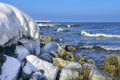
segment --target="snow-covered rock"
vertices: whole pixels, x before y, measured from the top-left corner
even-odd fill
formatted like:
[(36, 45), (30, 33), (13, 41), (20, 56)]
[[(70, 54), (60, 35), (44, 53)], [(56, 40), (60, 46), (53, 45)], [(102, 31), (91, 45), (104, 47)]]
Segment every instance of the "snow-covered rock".
[(24, 39), (31, 39), (36, 41), (35, 46), (36, 44), (36, 54), (39, 54), (40, 53), (40, 49), (39, 34), (39, 28), (37, 24), (27, 15), (18, 9), (13, 6), (12, 6), (8, 4), (0, 3), (0, 46), (2, 46), (6, 44), (10, 44), (18, 42), (18, 40), (26, 38)]
[(50, 54), (44, 53), (40, 55), (40, 58), (47, 61), (52, 63), (53, 62), (53, 58)]
[(30, 80), (46, 80), (45, 76), (40, 72), (37, 72), (33, 73), (32, 78), (31, 76)]
[(25, 57), (31, 53), (27, 50), (29, 49), (27, 49), (23, 46), (16, 46), (15, 53), (15, 54), (19, 55), (17, 56), (18, 60), (20, 60), (22, 63), (23, 59), (27, 58)]
[(46, 44), (42, 49), (42, 53), (51, 53), (52, 51), (56, 51), (54, 52), (58, 51), (59, 45), (59, 44), (54, 42), (50, 42)]
[(44, 72), (45, 77), (49, 80), (55, 80), (58, 72), (58, 68), (53, 65), (53, 64), (41, 59), (40, 59), (37, 57), (33, 55), (30, 55), (26, 57), (27, 63), (26, 64), (23, 68), (23, 72), (26, 74), (32, 74), (30, 73), (38, 71), (43, 70)]
[(89, 80), (115, 80), (117, 79), (113, 79), (115, 78), (113, 77), (108, 73), (104, 71), (99, 70), (95, 68), (93, 69), (92, 69), (89, 76)]
[(82, 65), (77, 62), (69, 62), (65, 67), (65, 68), (72, 69), (82, 69)]
[(74, 70), (63, 68), (65, 69), (61, 69), (63, 70), (61, 71), (59, 80), (78, 80), (79, 76), (79, 72)]
[(21, 65), (19, 61), (16, 59), (12, 57), (6, 56), (6, 61), (1, 68), (1, 71), (0, 80), (17, 80), (17, 78), (20, 68)]

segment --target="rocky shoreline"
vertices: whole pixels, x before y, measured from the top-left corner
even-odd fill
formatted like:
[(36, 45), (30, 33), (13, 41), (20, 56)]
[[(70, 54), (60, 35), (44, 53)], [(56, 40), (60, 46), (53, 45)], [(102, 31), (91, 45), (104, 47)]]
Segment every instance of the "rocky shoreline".
[[(7, 4), (1, 3), (0, 2), (0, 13), (7, 17), (0, 16), (0, 21), (2, 21), (0, 25), (0, 31), (2, 31), (2, 33), (0, 33), (0, 38), (1, 42), (0, 47), (0, 80), (120, 80), (120, 56), (115, 56), (115, 55), (104, 58), (102, 66), (96, 66), (94, 61), (91, 59), (87, 59), (78, 54), (79, 55), (74, 55), (74, 53), (77, 49), (75, 46), (71, 45), (60, 44), (55, 40), (47, 36), (43, 36), (41, 37), (39, 33), (40, 31), (38, 26), (32, 20), (32, 19), (22, 12), (14, 7)], [(12, 22), (11, 21), (16, 21), (16, 23)], [(5, 21), (7, 18), (8, 22)], [(5, 9), (1, 8), (2, 7), (6, 8)], [(10, 27), (9, 28), (9, 29), (6, 28)], [(16, 30), (13, 29), (16, 28)], [(9, 16), (12, 15), (14, 16)], [(4, 28), (5, 30), (2, 29)]]
[[(1, 63), (0, 61), (1, 66), (0, 69), (0, 79), (2, 80), (6, 77), (7, 77), (6, 80), (119, 80), (120, 76), (120, 63), (119, 65), (120, 56), (114, 56), (116, 55), (106, 57), (103, 61), (103, 66), (97, 67), (99, 66), (96, 66), (94, 61), (91, 59), (86, 59), (80, 55), (74, 55), (75, 50), (76, 52), (76, 47), (75, 47), (71, 45), (61, 45), (53, 40), (54, 39), (49, 39), (45, 37), (41, 39), (40, 40), (41, 44), (42, 44), (41, 48), (41, 52), (40, 55), (37, 55), (33, 53), (24, 46), (26, 44), (23, 44), (15, 45), (15, 49), (14, 50), (13, 55), (1, 54), (0, 59)], [(47, 39), (49, 40), (46, 40)], [(14, 56), (15, 55), (17, 56)]]

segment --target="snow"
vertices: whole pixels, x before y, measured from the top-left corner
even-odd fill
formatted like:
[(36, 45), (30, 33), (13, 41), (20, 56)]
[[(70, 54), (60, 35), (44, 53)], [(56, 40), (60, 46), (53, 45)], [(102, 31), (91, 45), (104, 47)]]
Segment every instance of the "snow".
[(0, 76), (0, 80), (18, 80), (16, 79), (17, 77), (19, 72), (20, 66), (21, 66), (19, 61), (16, 59), (12, 57), (6, 56), (6, 61), (1, 68), (2, 70), (2, 72)]
[[(1, 40), (0, 45), (2, 45), (9, 41), (10, 39), (17, 38), (19, 39), (23, 37), (23, 36), (28, 37), (30, 37), (34, 39), (38, 39), (39, 35), (39, 29), (37, 25), (35, 24), (31, 18), (18, 9), (10, 5), (2, 3), (0, 3), (0, 38)], [(1, 43), (2, 42), (4, 43)]]
[(25, 60), (26, 56), (30, 54), (31, 53), (27, 50), (29, 49), (27, 49), (23, 46), (16, 46), (15, 54), (19, 55), (17, 57), (18, 60), (22, 62), (24, 58)]
[(36, 43), (35, 44), (37, 48), (35, 48), (36, 50), (36, 54), (39, 54), (40, 50), (39, 44), (37, 43), (41, 43), (39, 41), (39, 34), (40, 36), (39, 32), (40, 32), (38, 25), (27, 15), (18, 9), (13, 6), (12, 6), (8, 4), (0, 3), (0, 46), (2, 46), (6, 44), (7, 43), (11, 44), (16, 42), (21, 39), (26, 38), (36, 40)]
[[(58, 68), (53, 65), (53, 64), (38, 58), (39, 57), (37, 57), (33, 55), (30, 55), (26, 57), (26, 60), (30, 63), (36, 68), (38, 69), (36, 70), (44, 70), (44, 74), (48, 80), (55, 80), (57, 75), (58, 69)], [(27, 69), (30, 67), (25, 68)], [(29, 70), (31, 70), (30, 68)]]

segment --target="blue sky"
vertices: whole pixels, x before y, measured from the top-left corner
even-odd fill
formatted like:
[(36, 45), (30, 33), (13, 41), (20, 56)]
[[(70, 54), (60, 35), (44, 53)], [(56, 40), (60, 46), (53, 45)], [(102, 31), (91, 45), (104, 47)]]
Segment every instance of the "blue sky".
[(83, 22), (120, 22), (120, 0), (0, 0), (0, 2), (4, 2), (15, 6), (22, 10), (34, 19), (36, 20), (37, 19), (47, 20), (56, 21), (62, 21)]

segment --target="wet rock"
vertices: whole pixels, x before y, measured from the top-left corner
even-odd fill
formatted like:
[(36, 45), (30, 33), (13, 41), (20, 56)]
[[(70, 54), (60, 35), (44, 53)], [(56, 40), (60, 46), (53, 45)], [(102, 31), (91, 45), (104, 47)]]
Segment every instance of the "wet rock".
[(102, 66), (103, 70), (104, 70), (108, 72), (112, 75), (118, 78), (119, 80), (120, 78), (120, 56), (118, 56), (112, 55), (114, 56), (109, 56), (104, 59), (103, 62), (103, 68)]
[(82, 73), (82, 77), (86, 80), (90, 79), (89, 78), (89, 75), (92, 69), (97, 67), (93, 64), (88, 63), (84, 63), (82, 66), (83, 68), (81, 72)]
[(19, 59), (22, 63), (23, 59), (27, 58), (25, 57), (28, 56), (30, 53), (27, 48), (26, 48), (23, 46), (17, 46), (16, 45), (15, 54), (19, 55), (17, 57), (18, 61)]
[(87, 62), (87, 60), (79, 54), (75, 56), (75, 61), (81, 64), (83, 64)]
[(60, 58), (53, 58), (53, 64), (61, 69), (61, 68), (65, 67), (68, 63), (69, 61), (64, 60)]
[(53, 58), (50, 54), (46, 53), (44, 53), (39, 56), (41, 59), (42, 59), (52, 63), (53, 62)]
[(41, 44), (42, 43), (46, 44), (53, 41), (53, 39), (52, 38), (48, 36), (44, 36), (41, 40)]
[(60, 49), (59, 48), (58, 53), (61, 59), (62, 57), (64, 60), (73, 61), (74, 61), (74, 57), (73, 53), (66, 51), (64, 49)]
[(65, 49), (66, 51), (75, 52), (76, 50), (76, 48), (74, 46), (70, 45), (66, 45)]
[(59, 56), (57, 52), (53, 51), (50, 53), (53, 57), (58, 58), (59, 58)]
[(26, 57), (27, 62), (23, 68), (23, 72), (26, 74), (30, 74), (29, 75), (32, 73), (37, 71), (37, 72), (42, 70), (43, 73), (47, 79), (48, 80), (55, 80), (57, 75), (58, 69), (58, 68), (53, 65), (53, 64), (39, 58), (33, 55), (30, 55)]
[(94, 68), (95, 69), (92, 69), (89, 76), (89, 80), (117, 80), (113, 77), (108, 73), (104, 71), (99, 70)]
[(0, 80), (17, 80), (17, 76), (18, 76), (21, 64), (20, 63), (18, 60), (12, 57), (6, 56), (6, 60), (3, 64), (1, 68), (1, 71)]

